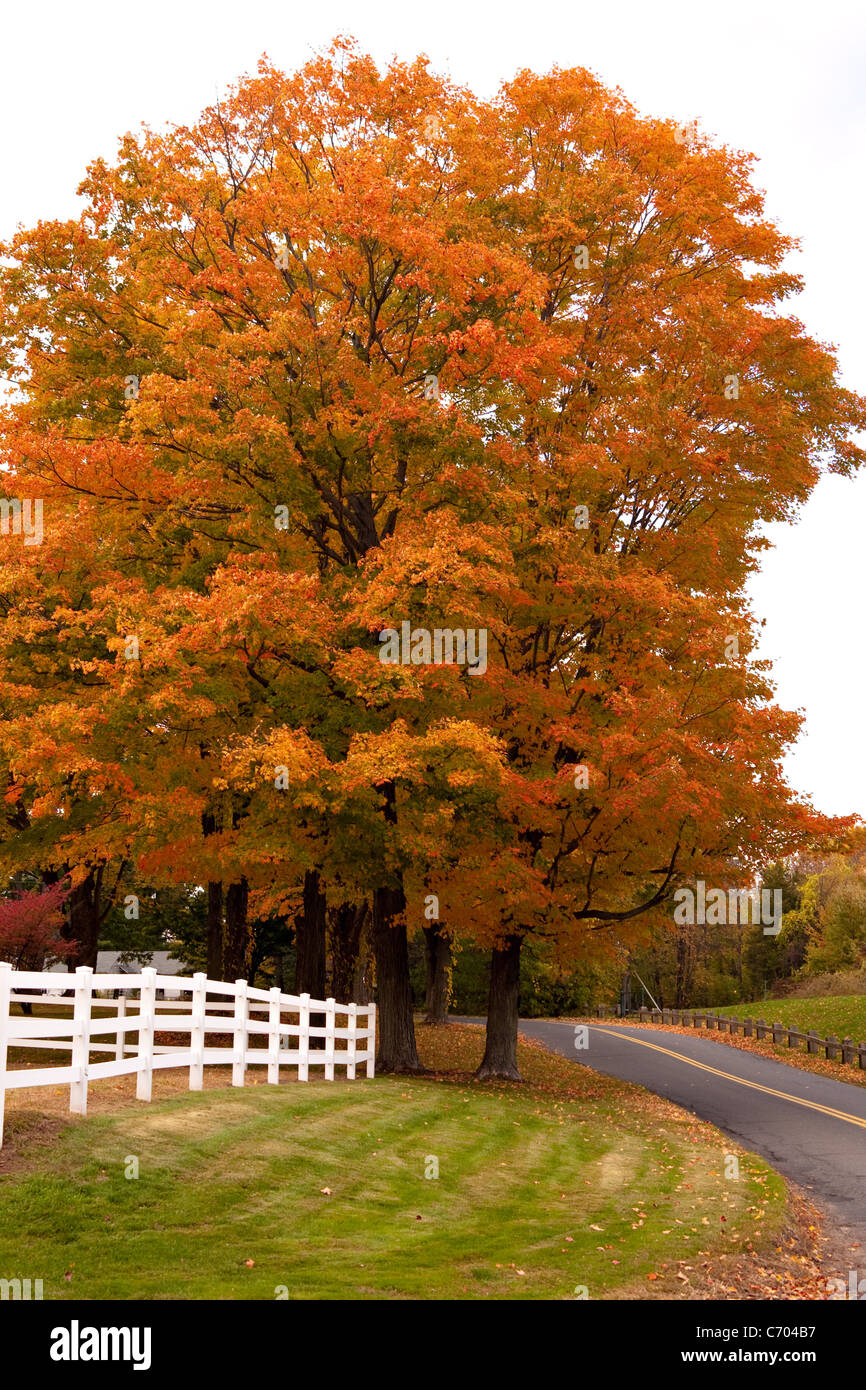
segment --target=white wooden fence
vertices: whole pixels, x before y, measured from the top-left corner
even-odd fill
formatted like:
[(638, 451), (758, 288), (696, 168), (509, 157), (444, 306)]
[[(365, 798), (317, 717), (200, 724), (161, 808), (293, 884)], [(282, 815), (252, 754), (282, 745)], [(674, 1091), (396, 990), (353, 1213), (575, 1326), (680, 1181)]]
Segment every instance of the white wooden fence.
[[(375, 1006), (338, 1005), (333, 998), (323, 1001), (248, 986), (247, 981), (210, 981), (202, 972), (191, 977), (161, 976), (151, 967), (138, 974), (95, 974), (90, 967), (79, 967), (72, 975), (15, 970), (0, 962), (0, 1143), (2, 1147), (5, 1091), (19, 1088), (70, 1085), (70, 1112), (86, 1114), (88, 1081), (136, 1073), (138, 1100), (151, 1100), (153, 1072), (158, 1069), (189, 1067), (189, 1090), (202, 1090), (204, 1065), (232, 1065), (232, 1086), (244, 1086), (247, 1066), (266, 1066), (268, 1083), (278, 1084), (280, 1067), (297, 1067), (299, 1081), (309, 1080), (310, 1068), (322, 1067), (325, 1080), (334, 1080), (336, 1067), (345, 1067), (347, 1079), (355, 1079), (357, 1065), (366, 1064), (366, 1076), (374, 1076), (375, 1040)], [(8, 1069), (8, 1048), (70, 1052), (70, 1065)], [(51, 1017), (12, 1013), (13, 1004), (51, 1005)], [(156, 1034), (189, 1034), (189, 1045), (155, 1043)], [(208, 1035), (231, 1034), (231, 1047), (207, 1046)], [(96, 992), (111, 992), (126, 991), (120, 998), (97, 997)], [(168, 991), (179, 991), (182, 997), (168, 1000), (157, 997)], [(324, 1015), (324, 1025), (311, 1026), (311, 1014)], [(325, 1040), (322, 1048), (310, 1049), (313, 1037)], [(90, 1060), (94, 1054), (109, 1054), (110, 1060)]]

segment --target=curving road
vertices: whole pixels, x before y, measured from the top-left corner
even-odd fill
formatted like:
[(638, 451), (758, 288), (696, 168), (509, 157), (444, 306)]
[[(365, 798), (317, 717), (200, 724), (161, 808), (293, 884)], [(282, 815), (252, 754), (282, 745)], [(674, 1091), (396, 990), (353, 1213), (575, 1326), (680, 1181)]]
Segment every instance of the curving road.
[(588, 1026), (587, 1047), (576, 1051), (574, 1024), (527, 1021), (520, 1024), (520, 1032), (589, 1067), (654, 1091), (709, 1122), (770, 1162), (781, 1173), (808, 1191), (830, 1213), (844, 1239), (866, 1245), (866, 1088), (840, 1082), (699, 1037), (606, 1023)]

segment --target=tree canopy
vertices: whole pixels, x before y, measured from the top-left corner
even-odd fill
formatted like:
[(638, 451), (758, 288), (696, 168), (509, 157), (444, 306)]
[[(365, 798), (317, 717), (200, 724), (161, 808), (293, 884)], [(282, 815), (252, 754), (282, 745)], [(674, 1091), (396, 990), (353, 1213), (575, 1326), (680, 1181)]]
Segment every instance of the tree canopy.
[[(863, 459), (850, 434), (866, 424), (866, 404), (839, 385), (832, 351), (812, 341), (785, 305), (800, 282), (783, 268), (792, 243), (765, 218), (748, 157), (641, 114), (585, 70), (521, 73), (488, 102), (432, 73), (423, 59), (379, 70), (344, 40), (291, 75), (266, 62), (190, 126), (124, 137), (115, 162), (95, 161), (83, 183), (81, 216), (20, 231), (3, 250), (1, 371), (16, 384), (0, 420), (7, 494), (44, 504), (42, 544), (5, 536), (0, 544), (0, 664), (8, 786), (1, 866), (70, 875), (91, 947), (113, 888), (131, 871), (159, 884), (223, 885), (224, 968), (249, 966), (249, 921), (282, 913), (311, 928), (313, 904), (371, 903), (385, 1066), (415, 1066), (404, 941), (431, 894), (448, 929), (507, 955), (529, 934), (572, 957), (665, 906), (677, 884), (694, 877), (746, 881), (761, 863), (797, 851), (833, 828), (785, 784), (780, 760), (800, 721), (777, 707), (744, 592), (764, 545), (763, 524), (792, 518), (825, 467), (848, 475)], [(486, 669), (430, 659), (434, 631), (485, 634)], [(383, 662), (380, 633), (420, 633), (414, 661)], [(506, 969), (490, 1013), (516, 1015), (515, 973)]]

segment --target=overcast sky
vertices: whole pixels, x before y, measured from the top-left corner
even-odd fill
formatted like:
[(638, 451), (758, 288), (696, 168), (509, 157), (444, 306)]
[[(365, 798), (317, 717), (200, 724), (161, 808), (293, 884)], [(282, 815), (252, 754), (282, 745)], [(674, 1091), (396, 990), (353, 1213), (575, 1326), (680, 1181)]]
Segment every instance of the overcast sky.
[[(866, 392), (864, 172), (866, 158), (866, 9), (860, 0), (824, 0), (819, 4), (737, 0), (711, 5), (658, 0), (608, 0), (589, 6), (577, 0), (405, 0), (323, 0), (308, 6), (259, 0), (149, 0), (145, 3), (46, 0), (6, 8), (0, 64), (0, 110), (4, 157), (0, 193), (0, 238), (22, 223), (75, 214), (75, 189), (90, 158), (113, 155), (118, 136), (145, 123), (187, 122), (265, 52), (276, 65), (291, 70), (339, 34), (352, 34), (379, 62), (426, 53), (437, 69), (487, 95), (521, 67), (584, 66), (623, 91), (642, 112), (699, 124), (725, 144), (755, 152), (769, 212), (803, 247), (790, 263), (808, 282), (795, 310), (815, 338), (837, 345), (844, 383)], [(753, 589), (755, 610), (766, 620), (762, 653), (773, 660), (780, 704), (806, 712), (806, 732), (788, 760), (789, 779), (827, 812), (866, 811), (866, 743), (860, 733), (866, 638), (858, 631), (866, 556), (866, 475), (854, 482), (827, 478), (794, 526), (779, 529)]]

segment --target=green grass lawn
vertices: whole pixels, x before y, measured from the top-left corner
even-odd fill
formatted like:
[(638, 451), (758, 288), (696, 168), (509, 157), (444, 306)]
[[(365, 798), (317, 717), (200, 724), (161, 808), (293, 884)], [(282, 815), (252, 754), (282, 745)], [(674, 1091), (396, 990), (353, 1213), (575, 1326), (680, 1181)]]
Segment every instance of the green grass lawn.
[[(69, 1122), (51, 1144), (26, 1152), (27, 1113), (11, 1111), (7, 1122), (24, 1164), (0, 1179), (0, 1277), (43, 1278), (45, 1299), (275, 1299), (282, 1286), (290, 1298), (574, 1298), (576, 1286), (585, 1285), (591, 1298), (610, 1296), (676, 1261), (743, 1249), (747, 1241), (773, 1238), (785, 1215), (785, 1185), (759, 1158), (740, 1158), (740, 1181), (726, 1181), (724, 1154), (733, 1146), (710, 1128), (659, 1099), (526, 1045), (520, 1054), (528, 1086), (477, 1085), (465, 1077), (480, 1055), (480, 1032), (454, 1027), (418, 1030), (425, 1058), (439, 1076), (229, 1088), (190, 1094)], [(139, 1177), (124, 1177), (131, 1156), (138, 1159)]]
[(712, 1011), (730, 1016), (760, 1018), (769, 1023), (777, 1022), (806, 1031), (815, 1029), (823, 1039), (832, 1033), (840, 1039), (848, 1035), (857, 1043), (866, 1040), (866, 995), (827, 996), (759, 1001), (722, 1007)]

